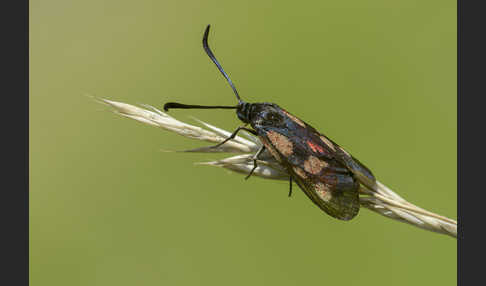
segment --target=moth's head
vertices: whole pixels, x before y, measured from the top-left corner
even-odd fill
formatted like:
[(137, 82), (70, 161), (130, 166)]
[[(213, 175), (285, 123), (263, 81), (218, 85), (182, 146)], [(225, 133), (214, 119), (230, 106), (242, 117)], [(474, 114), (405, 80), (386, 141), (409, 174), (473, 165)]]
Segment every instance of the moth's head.
[(237, 106), (236, 113), (237, 113), (237, 117), (243, 122), (246, 123), (250, 123), (251, 119), (251, 115), (250, 113), (252, 108), (252, 104), (241, 101), (240, 101)]

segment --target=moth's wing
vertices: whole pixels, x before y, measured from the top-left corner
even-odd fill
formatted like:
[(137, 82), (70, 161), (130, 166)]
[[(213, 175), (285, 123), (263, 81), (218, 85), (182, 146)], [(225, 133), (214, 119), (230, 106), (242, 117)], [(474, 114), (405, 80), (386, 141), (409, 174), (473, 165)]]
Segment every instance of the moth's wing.
[(370, 170), (365, 166), (357, 159), (351, 155), (345, 150), (337, 144), (328, 138), (324, 135), (320, 134), (321, 137), (325, 137), (328, 140), (327, 145), (331, 144), (335, 147), (331, 149), (335, 151), (333, 157), (342, 164), (350, 171), (354, 174), (355, 178), (361, 183), (372, 190), (376, 189), (376, 179)]
[(376, 190), (376, 179), (370, 170), (365, 166), (357, 159), (351, 155), (341, 147), (337, 146), (338, 151), (337, 154), (336, 159), (346, 166), (354, 175), (361, 183), (372, 190)]
[(360, 206), (359, 201), (359, 183), (354, 177), (352, 173), (341, 163), (332, 156), (332, 152), (323, 148), (318, 141), (318, 137), (314, 138), (311, 133), (302, 133), (297, 136), (290, 136), (272, 130), (261, 135), (260, 138), (262, 142), (273, 156), (286, 168), (293, 179), (309, 198), (318, 206), (328, 214), (338, 219), (345, 220), (351, 219), (357, 215)]
[(259, 129), (259, 138), (275, 159), (286, 167), (294, 180), (309, 198), (318, 206), (328, 214), (338, 219), (349, 220), (356, 216), (359, 210), (359, 182), (347, 165), (338, 160), (336, 152), (337, 148), (327, 137), (322, 136), (310, 126), (287, 114), (287, 121), (292, 121), (288, 128), (279, 128), (268, 126)]
[(308, 152), (318, 153), (320, 157), (325, 157), (331, 159), (335, 159), (346, 167), (349, 171), (353, 173), (356, 179), (361, 183), (372, 190), (376, 189), (376, 180), (371, 171), (358, 160), (352, 156), (341, 147), (326, 136), (320, 133), (313, 127), (282, 109), (282, 111), (287, 116), (286, 120), (288, 125), (291, 124), (293, 133), (306, 142), (307, 146), (309, 147)]
[[(360, 206), (359, 199), (359, 183), (355, 180), (350, 172), (346, 172), (346, 169), (341, 168), (326, 167), (318, 176), (313, 176), (305, 171), (297, 169), (299, 173), (293, 171), (297, 168), (293, 168), (290, 171), (293, 179), (304, 192), (314, 203), (328, 214), (340, 220), (350, 220), (358, 214)], [(303, 174), (307, 178), (302, 178)]]
[(307, 123), (305, 128), (296, 128), (297, 135), (305, 141), (308, 148), (309, 146), (308, 152), (316, 153), (321, 157), (331, 159), (335, 159), (349, 170), (355, 177), (361, 183), (372, 190), (376, 189), (376, 180), (371, 171), (358, 160), (337, 144), (326, 136), (321, 134)]

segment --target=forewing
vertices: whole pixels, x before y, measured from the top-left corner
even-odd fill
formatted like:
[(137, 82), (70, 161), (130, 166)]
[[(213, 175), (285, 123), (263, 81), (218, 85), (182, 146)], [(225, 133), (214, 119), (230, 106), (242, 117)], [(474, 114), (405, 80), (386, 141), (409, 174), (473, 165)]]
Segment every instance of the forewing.
[(310, 199), (323, 210), (330, 215), (341, 220), (348, 220), (356, 216), (359, 211), (359, 191), (360, 183), (374, 190), (376, 181), (371, 171), (337, 144), (325, 136), (321, 134), (311, 126), (284, 110), (279, 109), (283, 118), (278, 124), (262, 124), (257, 126), (260, 139), (270, 152), (288, 171), (299, 186)]
[(314, 128), (286, 111), (283, 112), (288, 116), (288, 121), (292, 121), (292, 129), (296, 136), (303, 139), (309, 150), (315, 153), (320, 157), (332, 159), (335, 159), (347, 168), (351, 172), (352, 172), (357, 180), (364, 185), (371, 189), (376, 189), (376, 180), (371, 171), (358, 160), (337, 144), (326, 136), (320, 133)]
[(282, 109), (282, 111), (287, 117), (287, 122), (292, 123), (291, 129), (296, 136), (303, 139), (310, 149), (312, 151), (322, 157), (331, 158), (335, 159), (345, 166), (349, 171), (353, 173), (356, 179), (369, 188), (374, 189), (376, 188), (376, 180), (371, 171), (358, 160), (351, 155), (345, 150), (326, 136), (320, 133), (310, 125)]
[(376, 179), (370, 170), (365, 166), (357, 159), (352, 156), (348, 152), (328, 138), (324, 135), (320, 135), (326, 138), (334, 146), (335, 154), (335, 159), (337, 160), (353, 173), (356, 179), (361, 183), (372, 190), (376, 189)]
[[(356, 216), (359, 210), (359, 195), (358, 197), (359, 183), (354, 178), (351, 172), (342, 164), (334, 158), (330, 157), (328, 152), (318, 145), (314, 138), (290, 135), (283, 130), (270, 129), (259, 137), (263, 143), (274, 157), (286, 168), (296, 183), (313, 202), (328, 214), (336, 218), (343, 220), (348, 220)], [(318, 148), (314, 152), (312, 148)]]

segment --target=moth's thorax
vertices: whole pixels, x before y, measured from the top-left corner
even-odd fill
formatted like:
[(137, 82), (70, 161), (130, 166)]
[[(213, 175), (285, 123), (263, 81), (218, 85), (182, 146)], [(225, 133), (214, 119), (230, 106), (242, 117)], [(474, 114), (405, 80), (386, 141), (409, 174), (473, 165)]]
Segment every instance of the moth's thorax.
[(252, 103), (240, 102), (236, 111), (238, 118), (242, 121), (246, 123), (251, 123), (252, 127), (256, 125), (258, 126), (263, 124), (266, 125), (274, 124), (278, 124), (279, 119), (282, 119), (283, 116), (282, 109), (275, 104), (271, 103)]
[(246, 108), (246, 121), (242, 120), (246, 123), (250, 123), (253, 128), (259, 133), (263, 133), (270, 130), (274, 130), (276, 131), (281, 130), (290, 135), (299, 135), (296, 133), (302, 132), (304, 128), (312, 128), (306, 124), (301, 120), (287, 112), (276, 104), (272, 103), (250, 103)]
[(246, 116), (244, 121), (239, 115), (241, 121), (248, 123), (250, 123), (253, 128), (259, 132), (263, 129), (270, 128), (282, 128), (289, 127), (286, 124), (286, 118), (285, 111), (275, 104), (271, 103), (250, 103), (246, 108)]

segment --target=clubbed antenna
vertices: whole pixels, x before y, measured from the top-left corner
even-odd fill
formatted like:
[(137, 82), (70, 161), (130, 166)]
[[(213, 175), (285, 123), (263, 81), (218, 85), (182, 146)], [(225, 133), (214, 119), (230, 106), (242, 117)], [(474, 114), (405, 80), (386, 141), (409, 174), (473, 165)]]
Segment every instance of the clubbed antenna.
[(217, 67), (223, 76), (225, 77), (232, 88), (237, 98), (238, 102), (242, 102), (241, 101), (240, 97), (233, 83), (220, 64), (212, 52), (208, 44), (208, 37), (210, 26), (211, 25), (208, 25), (204, 33), (203, 40), (203, 45), (204, 49), (210, 58), (214, 63)]

